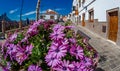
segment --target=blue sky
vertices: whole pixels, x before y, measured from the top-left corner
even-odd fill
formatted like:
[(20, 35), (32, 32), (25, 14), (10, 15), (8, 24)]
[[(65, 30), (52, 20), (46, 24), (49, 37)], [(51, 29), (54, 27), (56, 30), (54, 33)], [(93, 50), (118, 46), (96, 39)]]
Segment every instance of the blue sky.
[[(62, 15), (66, 15), (70, 13), (71, 12), (72, 4), (72, 0), (41, 0), (41, 11), (42, 13), (46, 11), (47, 9), (51, 9), (56, 11), (60, 14)], [(0, 15), (6, 12), (8, 17), (13, 20), (19, 20), (19, 16), (21, 7), (21, 1), (23, 0), (0, 0)], [(22, 19), (26, 19), (28, 17), (30, 19), (35, 19), (35, 12), (37, 0), (24, 0), (23, 11), (22, 15)]]

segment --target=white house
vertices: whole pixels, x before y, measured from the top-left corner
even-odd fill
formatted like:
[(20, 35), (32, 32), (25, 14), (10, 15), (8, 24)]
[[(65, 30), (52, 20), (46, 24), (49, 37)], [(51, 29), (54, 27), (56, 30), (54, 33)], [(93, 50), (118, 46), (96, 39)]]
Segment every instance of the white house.
[(73, 0), (73, 10), (70, 18), (71, 18), (73, 22), (78, 24), (79, 25), (83, 26), (88, 29), (100, 35), (105, 38), (110, 40), (118, 44), (119, 45), (118, 43), (120, 43), (120, 0)]
[(54, 20), (58, 20), (59, 18), (59, 14), (53, 10), (49, 9), (45, 12), (47, 13), (44, 13), (40, 14), (40, 19), (51, 20), (51, 19)]

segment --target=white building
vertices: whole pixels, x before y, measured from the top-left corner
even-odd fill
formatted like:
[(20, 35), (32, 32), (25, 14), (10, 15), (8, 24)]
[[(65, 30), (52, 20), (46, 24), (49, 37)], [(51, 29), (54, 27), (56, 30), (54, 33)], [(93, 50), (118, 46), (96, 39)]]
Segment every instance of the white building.
[(70, 17), (73, 22), (83, 26), (86, 28), (87, 28), (92, 31), (100, 35), (105, 38), (110, 40), (113, 41), (119, 45), (118, 43), (120, 43), (120, 0), (73, 0), (73, 10), (71, 16), (72, 17)]
[(44, 13), (40, 14), (40, 19), (51, 20), (58, 20), (59, 18), (59, 14), (56, 12), (50, 9), (49, 9), (45, 12), (47, 13)]

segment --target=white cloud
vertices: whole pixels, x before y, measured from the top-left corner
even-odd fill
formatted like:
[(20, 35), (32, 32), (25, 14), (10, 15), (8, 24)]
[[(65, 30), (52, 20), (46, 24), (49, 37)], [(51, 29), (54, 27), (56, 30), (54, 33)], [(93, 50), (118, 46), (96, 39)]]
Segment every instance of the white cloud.
[(57, 8), (54, 10), (58, 11), (65, 10), (62, 8)]
[(18, 11), (18, 8), (17, 8), (13, 10), (9, 10), (11, 11), (8, 13), (12, 14)]
[(42, 11), (39, 12), (41, 13), (45, 13), (47, 11), (44, 10)]
[(30, 20), (35, 20), (35, 17), (29, 17)]
[(32, 11), (28, 12), (22, 15), (22, 16), (26, 16), (31, 15), (36, 13), (36, 11)]
[[(32, 11), (22, 14), (22, 16), (28, 16), (36, 13), (36, 11)], [(47, 11), (44, 10), (42, 11), (39, 12), (41, 13), (45, 13)], [(16, 15), (19, 17), (20, 17), (20, 15)]]

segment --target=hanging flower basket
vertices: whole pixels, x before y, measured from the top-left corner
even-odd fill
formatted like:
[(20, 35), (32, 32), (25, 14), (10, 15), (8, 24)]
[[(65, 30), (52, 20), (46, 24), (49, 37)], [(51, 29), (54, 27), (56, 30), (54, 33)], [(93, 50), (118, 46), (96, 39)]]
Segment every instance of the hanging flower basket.
[(14, 34), (7, 38), (5, 42), (2, 46), (2, 53), (3, 57), (2, 60), (3, 70), (10, 71), (93, 71), (95, 68), (97, 64), (96, 59), (98, 58), (98, 54), (91, 46), (87, 45), (88, 43), (84, 40), (86, 39), (80, 36), (80, 35), (75, 33), (73, 29), (75, 28), (74, 26), (70, 26), (68, 25), (64, 26), (60, 24), (55, 24), (55, 22), (53, 21), (47, 21), (41, 20), (34, 22), (29, 28), (27, 31), (17, 32), (14, 33)]

